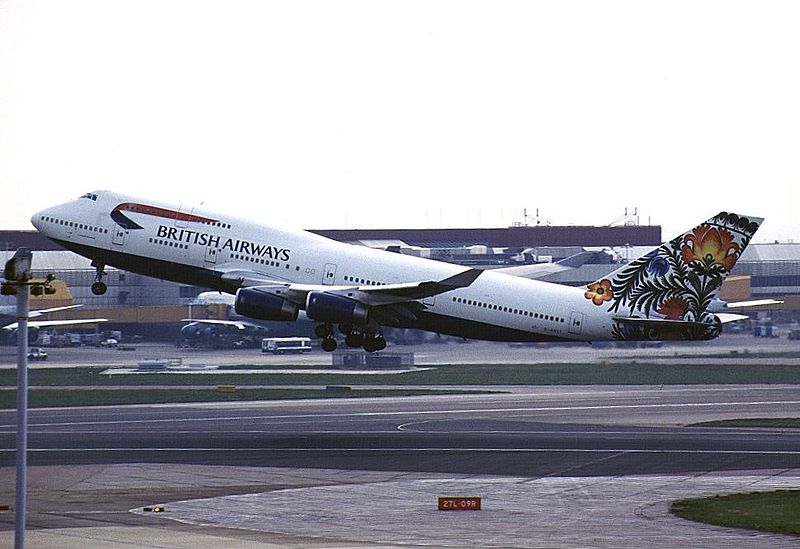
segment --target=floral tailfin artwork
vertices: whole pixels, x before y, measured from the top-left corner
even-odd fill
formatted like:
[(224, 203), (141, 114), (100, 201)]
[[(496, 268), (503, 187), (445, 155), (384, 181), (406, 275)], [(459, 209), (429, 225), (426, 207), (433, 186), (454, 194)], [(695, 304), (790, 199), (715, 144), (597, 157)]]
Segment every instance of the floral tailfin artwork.
[(584, 296), (598, 306), (605, 307), (615, 320), (613, 335), (615, 339), (710, 339), (719, 335), (721, 329), (720, 320), (708, 310), (713, 300), (718, 297), (722, 283), (744, 251), (763, 219), (726, 212), (721, 212), (715, 216), (588, 286)]

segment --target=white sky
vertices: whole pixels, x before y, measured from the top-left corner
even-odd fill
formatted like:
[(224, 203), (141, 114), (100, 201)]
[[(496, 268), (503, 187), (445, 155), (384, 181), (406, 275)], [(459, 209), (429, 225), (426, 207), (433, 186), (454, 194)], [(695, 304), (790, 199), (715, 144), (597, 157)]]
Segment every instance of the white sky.
[(556, 224), (609, 224), (637, 206), (641, 223), (661, 224), (668, 238), (723, 209), (768, 218), (756, 240), (800, 240), (797, 212), (800, 169), (800, 2), (498, 2), (388, 2), (22, 1), (0, 2), (0, 228), (31, 228), (29, 218), (34, 211), (100, 187), (208, 208), (308, 228), (359, 228), (505, 226), (522, 219), (523, 207)]

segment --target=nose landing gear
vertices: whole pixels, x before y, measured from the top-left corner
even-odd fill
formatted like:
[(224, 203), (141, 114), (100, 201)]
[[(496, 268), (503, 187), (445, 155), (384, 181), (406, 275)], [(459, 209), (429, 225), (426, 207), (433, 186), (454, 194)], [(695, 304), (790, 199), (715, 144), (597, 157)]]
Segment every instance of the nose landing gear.
[(93, 261), (91, 266), (95, 267), (96, 272), (95, 281), (91, 286), (91, 290), (94, 295), (102, 295), (106, 293), (107, 289), (107, 285), (102, 280), (102, 278), (107, 275), (104, 271), (104, 264), (101, 262)]

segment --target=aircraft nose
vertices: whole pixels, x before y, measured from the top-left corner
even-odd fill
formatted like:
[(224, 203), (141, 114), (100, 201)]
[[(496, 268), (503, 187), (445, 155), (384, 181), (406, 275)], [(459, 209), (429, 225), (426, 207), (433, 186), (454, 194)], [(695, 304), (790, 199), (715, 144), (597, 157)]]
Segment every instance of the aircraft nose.
[(34, 213), (30, 219), (32, 225), (39, 231), (45, 233), (48, 225), (47, 225), (46, 221), (53, 218), (53, 207), (51, 207)]
[(30, 218), (31, 223), (37, 230), (41, 230), (42, 217), (44, 216), (44, 210), (36, 213)]

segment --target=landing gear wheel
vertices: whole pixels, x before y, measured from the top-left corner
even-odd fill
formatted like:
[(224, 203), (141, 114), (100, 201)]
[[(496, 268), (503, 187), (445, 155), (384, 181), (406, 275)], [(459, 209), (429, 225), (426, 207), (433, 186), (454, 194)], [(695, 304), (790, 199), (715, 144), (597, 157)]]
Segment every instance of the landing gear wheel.
[(364, 342), (364, 336), (359, 331), (353, 330), (346, 336), (345, 340), (346, 344), (350, 347), (357, 348), (362, 346)]
[(100, 281), (96, 281), (91, 285), (91, 290), (94, 295), (104, 295), (107, 290), (107, 286), (104, 282)]
[(335, 338), (331, 337), (328, 337), (323, 339), (321, 346), (324, 352), (330, 352), (334, 351), (337, 347), (337, 342)]
[(331, 324), (320, 324), (315, 327), (315, 335), (320, 338), (325, 339), (331, 337), (333, 332)]
[(363, 347), (366, 352), (373, 352), (382, 350), (386, 348), (386, 340), (381, 336), (377, 336), (365, 339), (363, 343)]
[(96, 273), (94, 282), (91, 287), (91, 290), (94, 295), (101, 295), (105, 294), (107, 290), (107, 286), (102, 280), (106, 273), (104, 271), (104, 264), (98, 261), (93, 260), (91, 264), (95, 269)]

